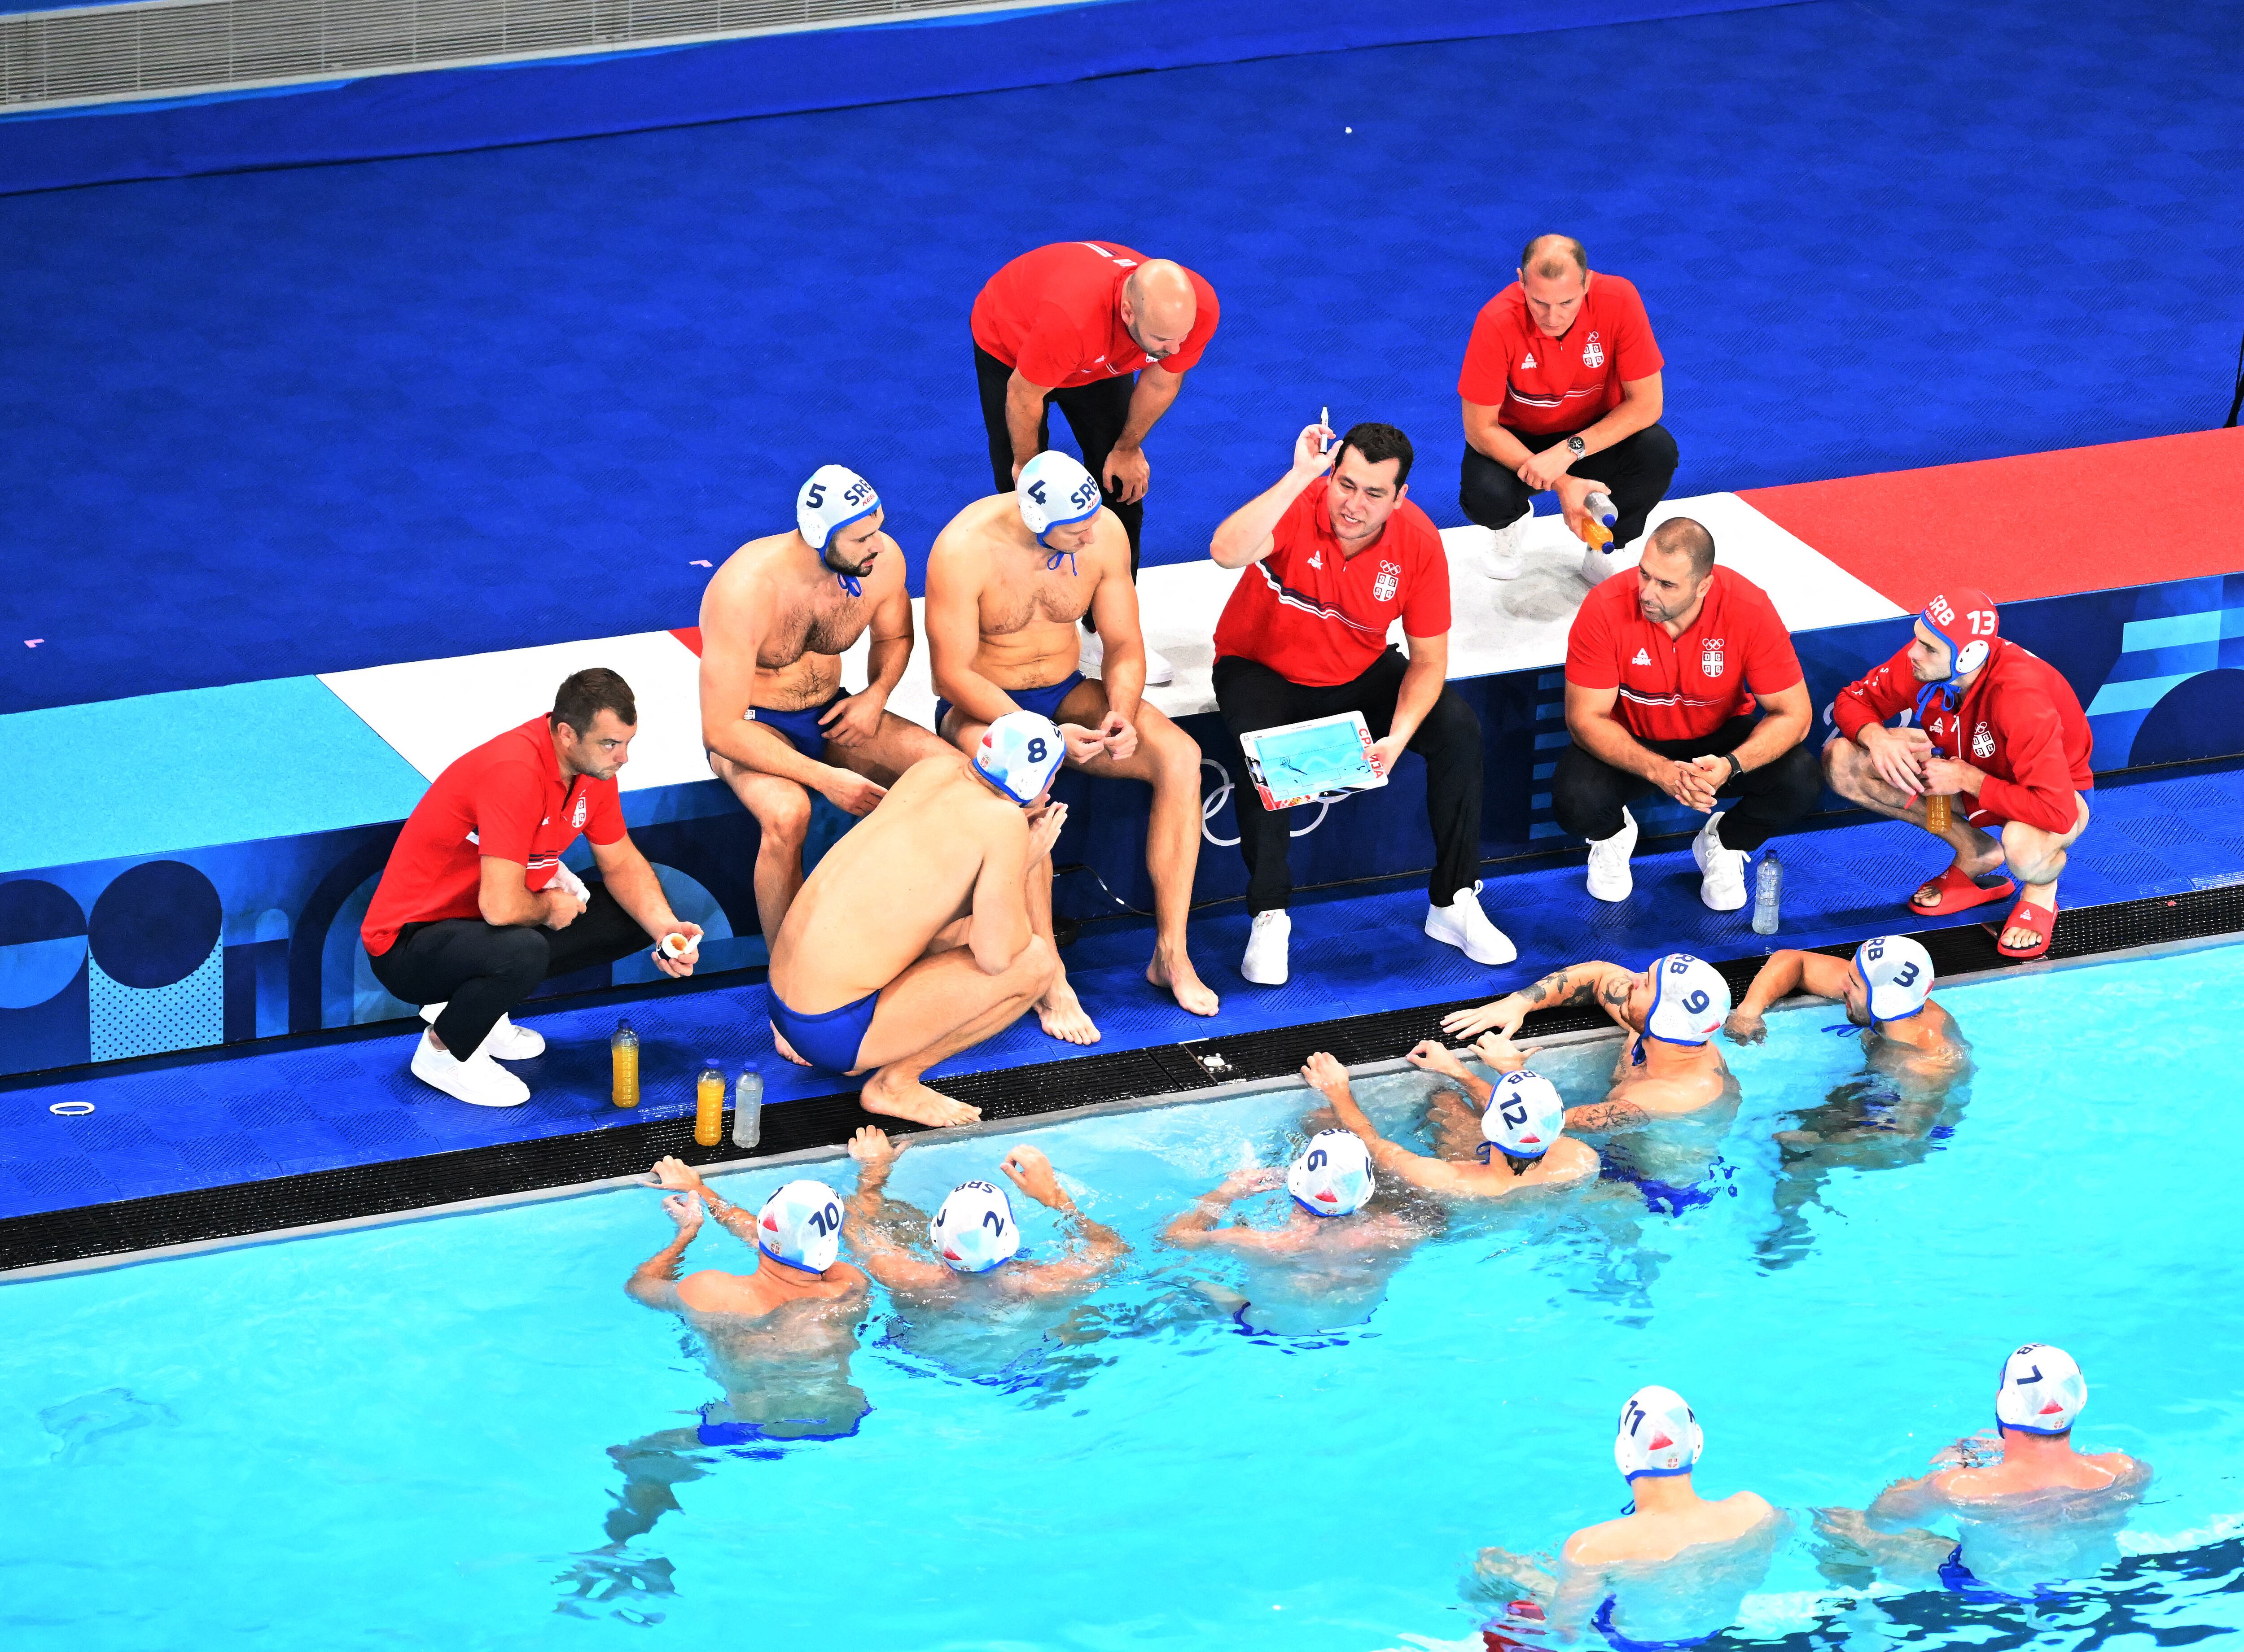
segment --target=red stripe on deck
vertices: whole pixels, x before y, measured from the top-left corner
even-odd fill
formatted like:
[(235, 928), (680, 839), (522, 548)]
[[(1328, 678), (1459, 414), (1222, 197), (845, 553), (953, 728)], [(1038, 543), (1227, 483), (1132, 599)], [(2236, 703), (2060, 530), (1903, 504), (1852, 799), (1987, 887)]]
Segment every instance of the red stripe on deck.
[(1740, 497), (1904, 610), (1916, 610), (1931, 592), (1955, 583), (1977, 584), (2001, 603), (2244, 570), (2244, 429), (2224, 429), (1929, 469), (1749, 490)]
[(702, 651), (701, 629), (697, 625), (685, 628), (672, 628), (671, 634), (699, 657)]

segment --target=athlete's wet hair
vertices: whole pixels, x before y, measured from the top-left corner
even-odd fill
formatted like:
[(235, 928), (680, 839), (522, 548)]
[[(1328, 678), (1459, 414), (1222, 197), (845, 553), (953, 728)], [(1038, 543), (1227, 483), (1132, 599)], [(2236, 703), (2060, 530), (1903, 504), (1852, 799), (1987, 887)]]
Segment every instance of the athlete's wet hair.
[(591, 668), (571, 674), (559, 685), (549, 719), (550, 728), (566, 724), (581, 738), (588, 733), (601, 710), (612, 711), (622, 724), (635, 727), (637, 720), (635, 699), (632, 690), (618, 672), (604, 668)]
[(1334, 455), (1334, 464), (1336, 470), (1343, 450), (1352, 447), (1368, 463), (1375, 464), (1392, 459), (1400, 461), (1395, 481), (1398, 490), (1408, 479), (1414, 459), (1414, 450), (1408, 436), (1398, 428), (1386, 423), (1365, 422), (1352, 426), (1343, 436)]
[[(1549, 280), (1564, 277), (1570, 261), (1585, 278), (1590, 266), (1584, 246), (1578, 239), (1551, 233), (1538, 234), (1523, 249), (1518, 267), (1524, 273), (1531, 273)], [(1538, 248), (1543, 249), (1541, 257), (1538, 258)]]

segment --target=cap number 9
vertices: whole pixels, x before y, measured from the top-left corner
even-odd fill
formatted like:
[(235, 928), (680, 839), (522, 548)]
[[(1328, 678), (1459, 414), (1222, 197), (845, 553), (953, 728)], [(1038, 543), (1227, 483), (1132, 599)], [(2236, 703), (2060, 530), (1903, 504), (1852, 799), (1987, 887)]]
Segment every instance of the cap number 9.
[(1702, 1014), (1709, 1007), (1711, 1000), (1707, 993), (1703, 990), (1693, 990), (1683, 998), (1682, 1002), (1686, 1010), (1693, 1015)]

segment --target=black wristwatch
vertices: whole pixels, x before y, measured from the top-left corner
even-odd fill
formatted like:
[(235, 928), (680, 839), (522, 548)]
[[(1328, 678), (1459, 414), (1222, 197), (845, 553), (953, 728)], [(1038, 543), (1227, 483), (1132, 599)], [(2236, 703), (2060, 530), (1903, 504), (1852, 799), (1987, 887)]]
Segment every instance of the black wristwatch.
[(1578, 434), (1567, 437), (1565, 444), (1573, 457), (1578, 459), (1585, 456), (1586, 451), (1585, 441)]
[(1730, 779), (1734, 779), (1744, 772), (1742, 765), (1734, 752), (1723, 753), (1731, 768)]

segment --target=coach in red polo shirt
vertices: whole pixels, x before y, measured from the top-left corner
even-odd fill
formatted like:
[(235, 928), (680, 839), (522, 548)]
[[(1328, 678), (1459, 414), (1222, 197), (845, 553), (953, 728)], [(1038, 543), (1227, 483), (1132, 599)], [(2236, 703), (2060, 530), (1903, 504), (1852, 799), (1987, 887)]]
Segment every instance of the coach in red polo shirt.
[(1546, 234), (1531, 240), (1523, 253), (1517, 280), (1484, 307), (1472, 329), (1459, 381), (1465, 438), (1460, 498), (1466, 516), (1497, 534), (1482, 570), (1495, 578), (1516, 577), (1521, 570), (1521, 546), (1536, 493), (1554, 489), (1570, 525), (1578, 532), (1586, 521), (1583, 503), (1593, 491), (1609, 495), (1618, 514), (1611, 532), (1617, 551), (1585, 550), (1583, 574), (1593, 584), (1630, 563), (1623, 551), (1642, 535), (1650, 510), (1664, 497), (1678, 463), (1677, 444), (1663, 426), (1662, 358), (1637, 289), (1622, 277), (1592, 271), (1579, 241)]
[(1564, 829), (1590, 840), (1587, 889), (1603, 901), (1626, 900), (1633, 887), (1629, 862), (1639, 831), (1626, 802), (1654, 787), (1709, 818), (1693, 842), (1704, 904), (1716, 911), (1735, 911), (1745, 903), (1747, 855), (1813, 807), (1822, 790), (1819, 763), (1802, 744), (1812, 720), (1811, 699), (1787, 630), (1765, 592), (1734, 571), (1716, 566), (1713, 536), (1695, 520), (1674, 516), (1651, 535), (1632, 577), (1611, 580), (1589, 595), (1569, 631), (1564, 704), (1571, 745), (1561, 750), (1551, 781), (1552, 813)]
[[(2057, 880), (2090, 817), (2085, 792), (2093, 787), (2092, 734), (2072, 687), (2053, 666), (1999, 634), (1999, 611), (1984, 591), (1963, 586), (1933, 597), (1916, 619), (1912, 641), (1882, 665), (1841, 691), (1833, 706), (1837, 734), (1825, 745), (1824, 769), (1835, 791), (1876, 812), (1930, 830), (1924, 796), (1951, 798), (1948, 827), (1935, 833), (1954, 850), (1954, 863), (1914, 892), (1909, 907), (1925, 915), (1952, 913), (2009, 897), (2018, 882), (2025, 887), (1997, 939), (1998, 950), (2011, 958), (2031, 959), (2047, 952), (2055, 920)], [(1887, 719), (1913, 710), (1916, 726), (1887, 727)]]
[[(1152, 259), (1117, 242), (1072, 241), (1044, 246), (1013, 259), (989, 280), (974, 302), (970, 323), (996, 491), (1009, 493), (1025, 462), (1049, 445), (1049, 408), (1056, 403), (1067, 419), (1085, 462), (1128, 535), (1133, 579), (1141, 553), (1143, 502), (1151, 480), (1144, 439), (1175, 399), (1186, 373), (1198, 363), (1220, 320), (1217, 294), (1201, 276), (1170, 260)], [(1173, 668), (1149, 649), (1147, 682), (1157, 684), (1173, 680)]]
[[(507, 1013), (544, 980), (622, 959), (662, 936), (682, 934), (693, 946), (676, 961), (657, 955), (656, 967), (673, 977), (692, 974), (701, 930), (676, 920), (652, 868), (626, 835), (615, 780), (635, 732), (636, 705), (629, 686), (612, 671), (578, 671), (561, 684), (552, 710), (470, 751), (443, 770), (404, 823), (361, 928), (372, 971), (383, 988), (433, 1023), (416, 1044), (409, 1071), (435, 1088), (476, 1106), (510, 1107), (528, 1099), (527, 1085), (493, 1060), (529, 1059), (544, 1049), (542, 1035), (511, 1022)], [(588, 838), (603, 881), (586, 886), (560, 860), (580, 834)]]
[[(1221, 714), (1235, 736), (1350, 711), (1361, 713), (1375, 740), (1372, 761), (1390, 774), (1406, 747), (1426, 759), (1428, 815), (1436, 846), (1425, 932), (1486, 965), (1511, 961), (1517, 951), (1478, 906), (1483, 748), (1477, 716), (1446, 684), (1450, 613), (1449, 571), (1438, 529), (1405, 495), (1413, 454), (1408, 437), (1389, 424), (1362, 423), (1336, 442), (1321, 424), (1301, 431), (1288, 475), (1231, 515), (1215, 532), (1210, 550), (1218, 565), (1246, 570), (1222, 613), (1214, 637), (1213, 684)], [(1267, 811), (1251, 784), (1234, 788), (1254, 924), (1241, 972), (1249, 981), (1277, 985), (1288, 979), (1288, 810)], [(1389, 630), (1400, 617), (1409, 657), (1388, 647)]]

